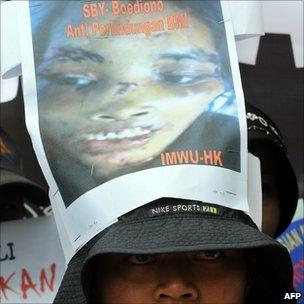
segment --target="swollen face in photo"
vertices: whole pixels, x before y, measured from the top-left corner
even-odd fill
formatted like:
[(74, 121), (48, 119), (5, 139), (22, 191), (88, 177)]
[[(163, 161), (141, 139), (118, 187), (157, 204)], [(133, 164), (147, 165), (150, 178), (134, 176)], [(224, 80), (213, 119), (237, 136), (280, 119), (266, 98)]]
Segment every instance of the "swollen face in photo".
[[(47, 153), (61, 153), (87, 168), (95, 178), (105, 177), (126, 168), (146, 163), (156, 157), (182, 134), (202, 113), (207, 104), (225, 91), (219, 63), (219, 57), (211, 30), (205, 22), (189, 15), (189, 27), (170, 31), (166, 30), (148, 35), (134, 35), (114, 37), (91, 37), (52, 39), (51, 35), (43, 55), (44, 61), (37, 67), (38, 81), (44, 88), (41, 92), (39, 105), (40, 125), (42, 136), (51, 148)], [(163, 13), (148, 16), (165, 20), (168, 14), (178, 14), (181, 10), (174, 1), (167, 1)], [(147, 18), (146, 14), (139, 15), (119, 16), (119, 22), (144, 22)], [(111, 15), (97, 18), (99, 22), (109, 22), (117, 17)]]

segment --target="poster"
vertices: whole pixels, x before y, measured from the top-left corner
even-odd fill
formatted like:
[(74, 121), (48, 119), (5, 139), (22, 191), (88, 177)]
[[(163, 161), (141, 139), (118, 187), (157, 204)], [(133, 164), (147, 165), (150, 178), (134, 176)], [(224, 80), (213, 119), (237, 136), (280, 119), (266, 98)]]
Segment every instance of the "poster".
[(50, 187), (50, 196), (65, 253), (68, 258), (90, 238), (117, 220), (119, 216), (137, 207), (161, 197), (170, 197), (192, 199), (223, 205), (248, 212), (247, 191), (247, 144), (244, 102), (239, 73), (232, 24), (227, 3), (218, 1), (86, 1), (41, 1), (31, 0), (23, 2), (18, 12), (25, 103), (26, 123), (40, 164)]
[[(1, 1), (1, 62), (10, 64), (4, 68), (4, 64), (1, 65), (1, 98), (0, 102), (4, 102), (9, 101), (15, 98), (18, 90), (18, 76), (22, 75), (21, 66), (20, 49), (19, 45), (17, 19), (16, 20), (17, 11), (19, 8), (19, 1), (13, 0), (9, 1)], [(236, 1), (229, 1), (229, 5), (235, 38), (238, 40), (262, 35), (264, 31), (263, 27), (262, 10), (261, 3), (257, 1), (242, 1), (242, 6)], [(248, 18), (248, 13), (250, 14), (250, 18)]]
[(40, 303), (52, 303), (58, 289), (65, 270), (65, 261), (58, 234), (53, 216), (45, 216), (39, 218), (6, 222), (0, 224), (1, 232), (0, 245), (1, 249), (0, 258), (0, 266), (1, 270), (0, 277), (0, 291), (1, 303)]

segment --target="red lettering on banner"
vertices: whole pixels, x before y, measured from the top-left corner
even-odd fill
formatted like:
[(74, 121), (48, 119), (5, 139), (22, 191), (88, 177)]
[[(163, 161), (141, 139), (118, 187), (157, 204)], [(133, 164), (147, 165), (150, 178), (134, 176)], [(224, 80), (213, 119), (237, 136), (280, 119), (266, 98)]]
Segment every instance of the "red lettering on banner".
[(205, 164), (209, 164), (209, 162), (212, 166), (213, 164), (213, 155), (211, 150), (208, 151), (204, 150), (203, 153), (204, 156), (203, 157), (205, 161)]
[(3, 276), (0, 276), (0, 294), (3, 294), (5, 299), (8, 300), (6, 293), (6, 290), (9, 290), (17, 294), (19, 293), (17, 292), (12, 288), (8, 285), (8, 283), (10, 280), (15, 274), (16, 273), (12, 273), (6, 280)]
[(23, 299), (27, 299), (27, 294), (28, 290), (32, 289), (39, 295), (40, 295), (39, 291), (36, 289), (36, 285), (38, 284), (34, 284), (27, 270), (26, 269), (22, 269), (21, 276), (21, 284), (20, 289), (21, 287), (22, 295)]
[(293, 282), (294, 280), (294, 286), (297, 287), (299, 283), (302, 283), (304, 279), (304, 261), (303, 259), (301, 260), (293, 266), (294, 272), (294, 277)]
[(45, 269), (43, 268), (41, 269), (40, 274), (40, 288), (41, 292), (44, 292), (45, 290), (45, 283), (51, 291), (54, 291), (54, 287), (56, 272), (56, 265), (57, 264), (53, 263), (50, 268), (51, 272), (51, 276), (50, 281), (48, 281)]
[[(0, 276), (0, 296), (7, 301), (11, 300), (10, 297), (10, 293), (16, 293), (20, 299), (29, 299), (30, 297), (29, 293), (32, 289), (38, 296), (42, 297), (44, 293), (45, 294), (56, 291), (56, 283), (57, 267), (56, 263), (52, 263), (49, 267), (40, 268), (39, 274), (39, 278), (36, 277), (34, 278), (30, 271), (24, 268), (16, 276), (15, 272), (10, 274), (8, 277)], [(17, 287), (18, 286), (17, 290), (13, 289), (11, 286)]]

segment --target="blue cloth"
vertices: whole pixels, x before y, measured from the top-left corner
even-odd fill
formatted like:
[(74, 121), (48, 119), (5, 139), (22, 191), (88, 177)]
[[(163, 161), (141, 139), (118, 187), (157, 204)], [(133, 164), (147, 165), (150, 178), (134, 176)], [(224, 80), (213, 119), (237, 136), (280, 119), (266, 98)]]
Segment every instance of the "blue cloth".
[(301, 293), (302, 295), (298, 302), (304, 304), (304, 248), (303, 244), (304, 238), (304, 217), (301, 218), (296, 220), (292, 222), (286, 230), (278, 237), (278, 241), (280, 242), (288, 248), (292, 260), (294, 272), (294, 287), (296, 291)]

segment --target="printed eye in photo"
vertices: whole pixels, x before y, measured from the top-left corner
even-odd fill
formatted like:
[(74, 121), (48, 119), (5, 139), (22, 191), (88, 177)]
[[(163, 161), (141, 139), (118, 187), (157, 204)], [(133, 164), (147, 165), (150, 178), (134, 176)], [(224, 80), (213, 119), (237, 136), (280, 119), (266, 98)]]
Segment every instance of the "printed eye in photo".
[(98, 80), (94, 75), (90, 74), (63, 74), (59, 73), (57, 74), (46, 74), (42, 75), (42, 77), (55, 84), (62, 86), (73, 86), (78, 90), (96, 85), (97, 85), (98, 81)]

